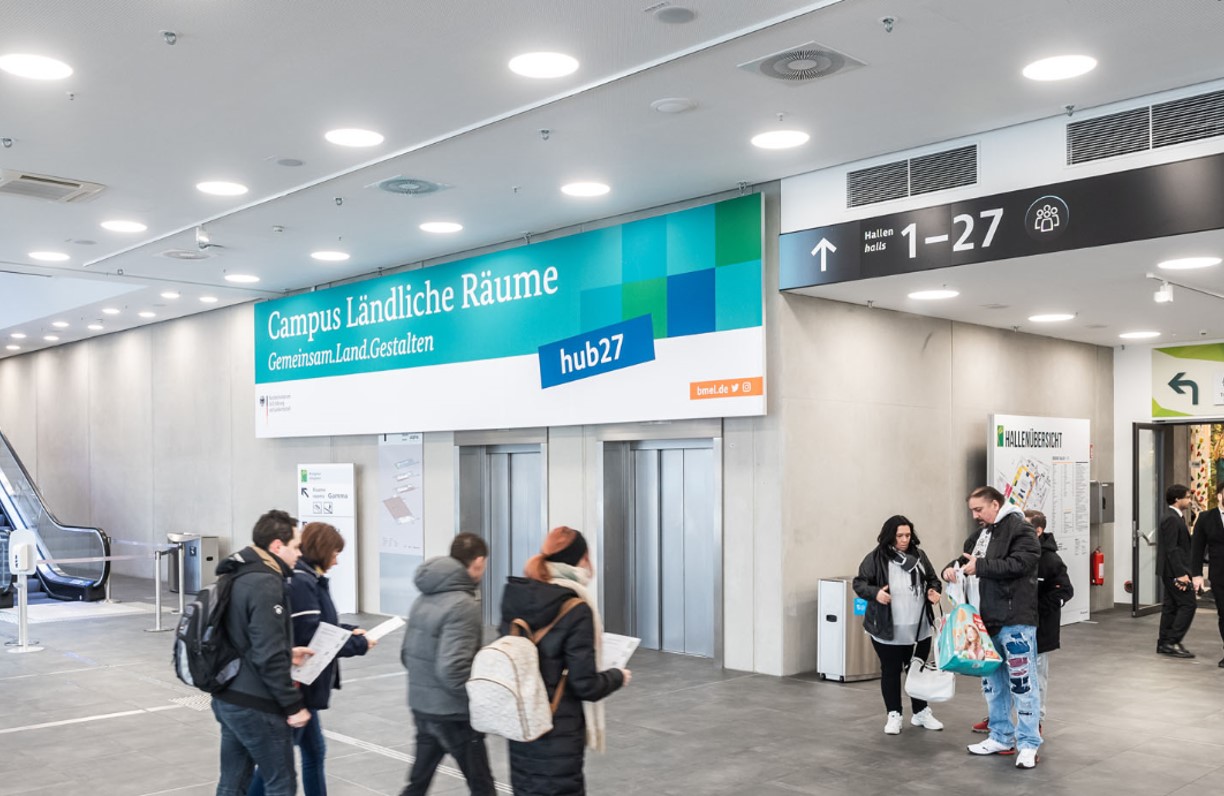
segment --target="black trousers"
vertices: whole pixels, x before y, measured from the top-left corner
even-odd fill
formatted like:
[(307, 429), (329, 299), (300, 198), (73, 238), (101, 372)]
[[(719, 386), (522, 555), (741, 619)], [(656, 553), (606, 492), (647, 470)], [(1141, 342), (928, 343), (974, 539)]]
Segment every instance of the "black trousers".
[(413, 711), (416, 730), (416, 752), (408, 783), (400, 796), (425, 796), (435, 773), (444, 756), (450, 754), (465, 777), (471, 796), (494, 796), (495, 790), (483, 734), (473, 730), (466, 719), (453, 719), (430, 716)]
[[(912, 658), (917, 657), (925, 661), (930, 653), (932, 638), (928, 637), (915, 645), (899, 644), (882, 644), (873, 638), (872, 643), (880, 660), (882, 672), (881, 681), (881, 692), (888, 712), (902, 712), (902, 677), (908, 670)], [(927, 707), (927, 702), (916, 699), (911, 700), (913, 713), (919, 713)]]
[(1171, 645), (1180, 643), (1189, 629), (1195, 613), (1197, 601), (1192, 586), (1182, 589), (1172, 578), (1162, 577), (1164, 596), (1160, 624), (1158, 645)]
[(1224, 565), (1217, 570), (1209, 569), (1209, 579), (1211, 583), (1213, 596), (1218, 616), (1218, 628), (1222, 641), (1224, 641)]

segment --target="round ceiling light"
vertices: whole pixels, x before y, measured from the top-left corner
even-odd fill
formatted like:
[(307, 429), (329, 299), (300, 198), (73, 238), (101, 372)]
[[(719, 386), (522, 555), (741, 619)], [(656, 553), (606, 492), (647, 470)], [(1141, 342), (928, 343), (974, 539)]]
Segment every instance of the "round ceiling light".
[(1187, 257), (1189, 258), (1172, 259), (1158, 263), (1158, 268), (1165, 270), (1191, 270), (1205, 268), (1218, 265), (1223, 261), (1218, 257)]
[(100, 323), (92, 323), (86, 327), (91, 331), (102, 331), (105, 327)]
[(422, 231), (439, 234), (446, 234), (459, 232), (463, 229), (462, 225), (456, 222), (439, 221), (425, 222), (418, 226)]
[(147, 319), (151, 319), (157, 317), (155, 312), (149, 311), (142, 311), (138, 313), (139, 317)]
[(341, 262), (350, 259), (350, 255), (344, 252), (329, 250), (311, 252), (310, 256), (316, 260), (326, 262)]
[(197, 183), (196, 188), (201, 192), (212, 195), (223, 196), (238, 196), (248, 193), (248, 188), (244, 185), (238, 183), (225, 181), (206, 181)]
[(239, 284), (252, 284), (257, 283), (261, 280), (258, 276), (245, 274), (228, 274), (223, 278), (229, 282)]
[(20, 332), (15, 332), (10, 335), (12, 339), (24, 339), (28, 336), (24, 333)]
[(58, 329), (63, 329), (68, 328), (70, 324), (64, 321), (54, 321), (51, 325)]
[(15, 76), (40, 80), (58, 80), (66, 78), (73, 74), (73, 69), (66, 63), (44, 56), (29, 54), (7, 54), (0, 57), (0, 69)]
[(120, 310), (116, 308), (110, 307), (102, 308), (102, 312), (107, 315), (116, 315), (120, 314)]
[(1050, 323), (1068, 321), (1077, 317), (1072, 313), (1049, 313), (1047, 314), (1040, 314), (1029, 316), (1028, 321), (1035, 323)]
[(1064, 55), (1038, 60), (1027, 65), (1023, 70), (1023, 74), (1026, 78), (1037, 81), (1056, 81), (1074, 78), (1092, 71), (1097, 65), (1096, 59), (1085, 55)]
[(219, 298), (209, 295), (199, 296), (199, 300), (201, 303), (210, 304), (217, 303)]
[(43, 340), (50, 342), (57, 342), (61, 339), (58, 335), (49, 334), (48, 335), (44, 335)]
[(116, 232), (125, 233), (137, 233), (147, 231), (147, 225), (135, 221), (116, 219), (101, 222), (100, 226), (105, 229)]
[(384, 136), (374, 131), (356, 128), (343, 128), (328, 131), (325, 135), (325, 139), (331, 143), (341, 146), (359, 148), (377, 146), (385, 140)]
[(565, 185), (561, 188), (562, 192), (570, 196), (587, 198), (601, 196), (609, 193), (610, 187), (606, 184), (595, 182), (578, 182)]
[(810, 134), (797, 130), (777, 130), (758, 134), (751, 139), (752, 145), (759, 148), (773, 150), (794, 148), (807, 143), (810, 139)]
[(1119, 334), (1120, 339), (1132, 340), (1149, 339), (1159, 337), (1161, 333), (1157, 331), (1135, 331)]
[(933, 289), (913, 292), (908, 294), (908, 298), (916, 300), (938, 300), (954, 298), (960, 295), (958, 291), (950, 289)]
[(13, 351), (21, 351), (21, 346), (13, 344), (8, 344), (10, 345), (6, 345), (6, 350)]
[(579, 63), (575, 58), (561, 53), (549, 52), (534, 52), (520, 55), (510, 60), (508, 66), (511, 71), (521, 76), (538, 79), (558, 78), (572, 74), (578, 69)]
[(654, 110), (661, 113), (673, 114), (682, 113), (694, 109), (697, 105), (696, 101), (689, 98), (675, 97), (658, 99), (650, 103), (650, 107)]
[(180, 298), (181, 294), (175, 291), (165, 291), (159, 295), (164, 299), (172, 300)]
[(63, 262), (69, 260), (70, 256), (66, 253), (51, 251), (32, 251), (27, 254), (31, 259), (48, 262)]

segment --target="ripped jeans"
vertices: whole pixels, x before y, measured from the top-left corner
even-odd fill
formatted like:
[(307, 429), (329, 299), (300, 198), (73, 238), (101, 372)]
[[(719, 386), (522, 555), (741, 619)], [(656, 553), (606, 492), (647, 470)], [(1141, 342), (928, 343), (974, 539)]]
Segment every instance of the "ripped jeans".
[[(1041, 698), (1037, 661), (1036, 627), (1028, 625), (1012, 625), (1003, 627), (991, 640), (1004, 659), (1004, 664), (982, 680), (982, 690), (988, 706), (990, 737), (998, 742), (1023, 748), (1038, 748), (1042, 742), (1039, 730), (1041, 707)], [(1014, 725), (1011, 716), (1014, 707), (1018, 721)]]

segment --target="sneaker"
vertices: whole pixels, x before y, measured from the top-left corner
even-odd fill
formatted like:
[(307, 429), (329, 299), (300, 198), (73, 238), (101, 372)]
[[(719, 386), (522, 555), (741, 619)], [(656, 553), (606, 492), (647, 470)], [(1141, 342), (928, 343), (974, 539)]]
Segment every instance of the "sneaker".
[(967, 746), (967, 751), (972, 754), (977, 755), (1008, 755), (1015, 754), (1014, 747), (994, 740), (993, 738), (988, 738), (981, 742)]
[(1034, 768), (1039, 761), (1039, 759), (1036, 748), (1023, 748), (1018, 751), (1016, 762), (1016, 768), (1030, 769)]
[(911, 719), (911, 724), (915, 726), (920, 726), (930, 730), (943, 730), (944, 724), (934, 717), (929, 707), (913, 715)]
[(885, 733), (891, 735), (899, 735), (902, 730), (903, 718), (901, 713), (893, 711), (888, 713), (885, 729)]
[(972, 731), (976, 733), (987, 734), (989, 733), (989, 719), (986, 718), (972, 726)]

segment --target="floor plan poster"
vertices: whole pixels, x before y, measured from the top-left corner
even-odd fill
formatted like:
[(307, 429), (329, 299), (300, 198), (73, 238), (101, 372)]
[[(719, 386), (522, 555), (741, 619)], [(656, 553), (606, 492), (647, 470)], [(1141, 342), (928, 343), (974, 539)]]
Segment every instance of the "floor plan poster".
[(1080, 419), (992, 415), (989, 419), (988, 462), (989, 482), (1003, 493), (1009, 502), (1021, 509), (1041, 511), (1047, 518), (1047, 530), (1054, 535), (1075, 590), (1075, 597), (1063, 607), (1062, 624), (1086, 620), (1089, 616), (1089, 585), (1090, 563), (1089, 500), (1090, 425), (1088, 419)]
[(379, 437), (379, 476), (378, 511), (380, 578), (380, 612), (405, 616), (417, 593), (412, 581), (416, 570), (423, 558), (423, 435), (419, 433), (385, 434)]

